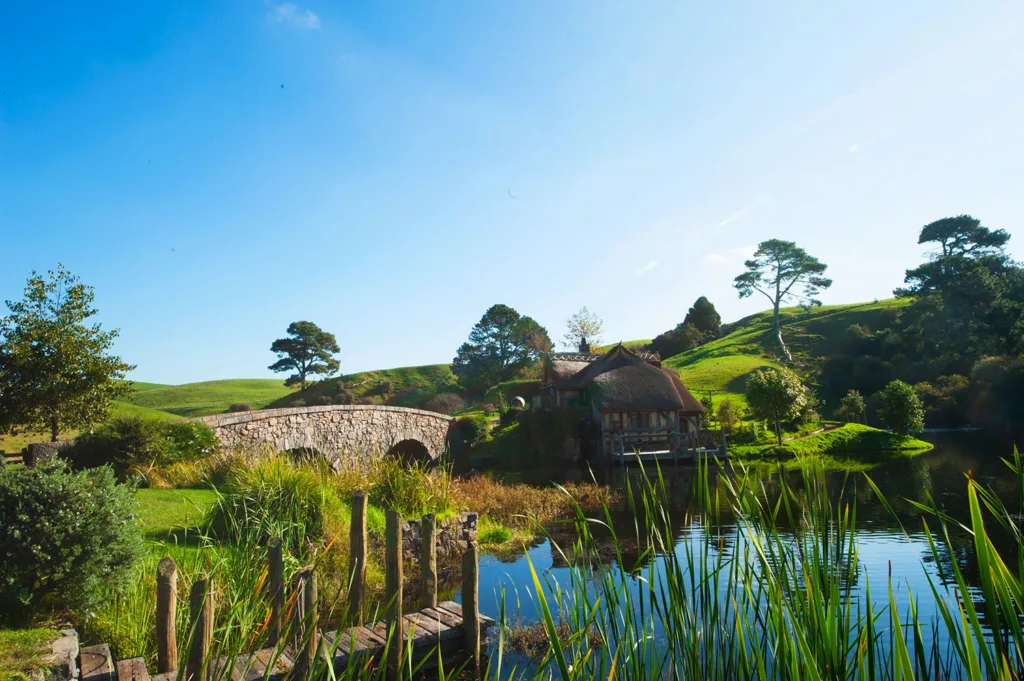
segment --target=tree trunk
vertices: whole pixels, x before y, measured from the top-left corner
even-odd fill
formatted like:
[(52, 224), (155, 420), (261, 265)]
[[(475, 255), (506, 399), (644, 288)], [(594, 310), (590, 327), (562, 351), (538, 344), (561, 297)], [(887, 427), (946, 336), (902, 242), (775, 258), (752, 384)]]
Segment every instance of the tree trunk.
[(782, 338), (780, 322), (779, 321), (779, 309), (780, 303), (778, 299), (776, 299), (773, 311), (773, 332), (775, 336), (782, 353), (788, 362), (792, 362), (792, 357)]
[(58, 420), (55, 416), (50, 419), (51, 442), (57, 442), (59, 438), (59, 424)]
[(777, 439), (777, 443), (780, 447), (783, 444), (782, 435), (780, 424), (780, 422), (777, 418), (774, 422)]

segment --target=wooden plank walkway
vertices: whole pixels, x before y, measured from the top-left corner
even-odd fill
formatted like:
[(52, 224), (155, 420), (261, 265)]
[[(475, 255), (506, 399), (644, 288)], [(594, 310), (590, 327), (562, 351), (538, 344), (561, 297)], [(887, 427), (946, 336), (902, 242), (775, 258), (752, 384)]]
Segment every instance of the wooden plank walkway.
[[(448, 660), (463, 647), (462, 606), (452, 601), (443, 601), (436, 608), (426, 608), (404, 616), (405, 640), (413, 643), (412, 658), (414, 665), (424, 662), (423, 669), (435, 668), (438, 650)], [(385, 646), (386, 622), (378, 622), (371, 626), (354, 627), (322, 633), (317, 654), (323, 656), (332, 655), (333, 670), (338, 674), (352, 664), (365, 664), (368, 658), (381, 661)], [(288, 648), (273, 659), (274, 649), (265, 648), (236, 659), (230, 675), (231, 681), (257, 681), (266, 677), (270, 681), (280, 681), (294, 669), (293, 652)], [(116, 681), (150, 681), (144, 667), (140, 668), (134, 659), (117, 663)], [(208, 678), (228, 678), (220, 672), (231, 660), (218, 657)], [(179, 673), (175, 671), (153, 676), (151, 681), (174, 681)], [(494, 625), (494, 620), (481, 614), (481, 637), (485, 636), (487, 629)], [(274, 665), (268, 676), (267, 667), (273, 661)]]

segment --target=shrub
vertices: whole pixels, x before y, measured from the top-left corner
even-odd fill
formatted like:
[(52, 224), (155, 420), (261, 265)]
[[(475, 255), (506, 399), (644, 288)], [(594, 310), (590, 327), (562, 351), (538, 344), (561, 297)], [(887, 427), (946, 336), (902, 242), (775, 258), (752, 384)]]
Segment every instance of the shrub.
[(353, 404), (355, 398), (349, 390), (343, 387), (339, 387), (336, 391), (333, 400), (335, 404), (342, 405), (349, 405)]
[(880, 395), (881, 403), (878, 410), (878, 414), (883, 425), (900, 435), (907, 435), (912, 431), (921, 431), (924, 426), (924, 412), (922, 402), (912, 387), (903, 381), (895, 380), (888, 384)]
[(493, 414), (498, 412), (497, 407), (492, 403), (487, 403), (481, 406), (482, 409), (485, 414)]
[(405, 518), (418, 517), (428, 513), (434, 513), (442, 517), (454, 510), (451, 498), (451, 477), (444, 471), (431, 471), (420, 465), (404, 466), (399, 460), (385, 459), (375, 470), (375, 482), (369, 493), (370, 501), (379, 507), (395, 509)]
[(489, 419), (481, 414), (475, 414), (462, 417), (456, 421), (455, 426), (454, 438), (457, 444), (467, 448), (472, 447), (486, 440), (489, 434), (490, 427), (490, 423)]
[(66, 463), (57, 460), (35, 468), (9, 467), (0, 468), (0, 618), (12, 620), (29, 614), (38, 615), (41, 610), (94, 608), (108, 592), (118, 590), (127, 584), (144, 551), (140, 528), (135, 521), (135, 505), (132, 488), (117, 484), (112, 469), (105, 467), (77, 472), (70, 471)]
[(67, 451), (67, 456), (77, 468), (91, 468), (109, 464), (122, 477), (133, 468), (161, 467), (180, 462), (196, 460), (210, 455), (217, 448), (217, 440), (211, 428), (199, 422), (167, 422), (142, 419), (137, 417), (123, 417), (114, 419), (91, 432), (79, 436), (74, 447)]
[(251, 405), (247, 403), (231, 403), (228, 408), (228, 412), (234, 413), (237, 412), (244, 412), (251, 411), (252, 409)]
[(325, 406), (334, 404), (334, 399), (329, 395), (325, 394), (321, 394), (313, 398), (313, 404), (319, 406)]
[(448, 414), (453, 414), (463, 409), (465, 405), (465, 400), (455, 393), (442, 393), (433, 396), (424, 403), (423, 408), (426, 410)]

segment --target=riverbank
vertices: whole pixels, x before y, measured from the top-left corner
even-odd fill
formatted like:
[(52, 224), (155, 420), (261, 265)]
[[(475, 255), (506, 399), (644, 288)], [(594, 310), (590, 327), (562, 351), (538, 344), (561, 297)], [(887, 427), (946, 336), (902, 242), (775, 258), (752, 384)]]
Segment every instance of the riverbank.
[(859, 424), (847, 423), (839, 428), (785, 442), (781, 445), (774, 444), (758, 445), (730, 445), (728, 449), (730, 455), (738, 459), (802, 459), (814, 457), (850, 460), (865, 464), (873, 464), (894, 458), (911, 456), (929, 451), (933, 448), (932, 444), (910, 436), (905, 436)]

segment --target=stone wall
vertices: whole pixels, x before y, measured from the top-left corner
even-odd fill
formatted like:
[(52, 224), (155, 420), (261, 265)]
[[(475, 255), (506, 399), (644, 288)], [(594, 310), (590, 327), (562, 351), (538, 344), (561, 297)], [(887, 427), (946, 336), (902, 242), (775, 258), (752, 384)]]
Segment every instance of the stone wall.
[[(462, 555), (468, 547), (468, 542), (477, 540), (478, 515), (474, 513), (464, 513), (436, 523), (436, 549), (438, 560)], [(409, 520), (403, 522), (403, 553), (405, 560), (413, 560), (419, 562), (421, 547), (421, 520)]]
[(448, 415), (416, 409), (377, 405), (330, 405), (298, 408), (274, 409), (222, 414), (197, 419), (211, 427), (222, 445), (229, 448), (243, 447), (254, 448), (269, 447), (276, 451), (304, 449), (315, 450), (327, 456), (345, 460), (356, 458), (366, 460), (386, 454), (399, 442), (411, 440), (421, 443), (433, 460), (445, 453), (449, 429), (454, 419)]

